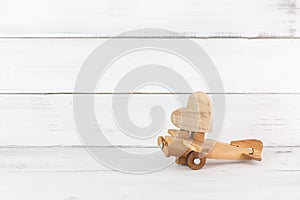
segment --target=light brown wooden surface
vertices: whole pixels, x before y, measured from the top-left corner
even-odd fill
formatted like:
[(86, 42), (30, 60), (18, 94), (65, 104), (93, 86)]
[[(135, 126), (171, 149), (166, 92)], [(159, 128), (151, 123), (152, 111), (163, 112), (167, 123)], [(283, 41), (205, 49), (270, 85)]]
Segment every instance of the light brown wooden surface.
[(169, 129), (168, 130), (168, 134), (172, 135), (170, 136), (178, 137), (180, 138), (187, 139), (191, 136), (190, 131), (183, 130)]
[(212, 140), (206, 140), (203, 147), (205, 149), (210, 149), (210, 151), (207, 155), (207, 158), (216, 159), (235, 160), (249, 160), (249, 158), (245, 158), (243, 154), (247, 154), (248, 155), (253, 153), (252, 149), (244, 148), (237, 147), (226, 143)]
[(193, 132), (193, 139), (196, 141), (203, 143), (204, 142), (205, 134), (204, 132)]
[(188, 99), (187, 106), (184, 108), (179, 108), (172, 112), (171, 116), (171, 120), (174, 125), (179, 128), (182, 129), (190, 131), (201, 132), (207, 132), (210, 130), (212, 117), (211, 110), (211, 104), (208, 95), (202, 92), (196, 92), (191, 95), (190, 95)]
[[(204, 130), (208, 131), (210, 127), (211, 117), (211, 106), (209, 96), (202, 92), (195, 92), (189, 96), (187, 106), (184, 108), (177, 109), (171, 114), (171, 118), (174, 125), (185, 130), (179, 130), (169, 129), (168, 132), (171, 136), (164, 137), (160, 136), (158, 138), (158, 144), (164, 153), (165, 156), (176, 156), (176, 164), (187, 164), (192, 169), (198, 170), (204, 166), (207, 158), (213, 159), (236, 160), (255, 160), (260, 161), (262, 160), (261, 155), (263, 147), (263, 144), (260, 140), (254, 139), (241, 140), (233, 141), (229, 144), (209, 139), (205, 139), (205, 134)], [(194, 163), (195, 159), (199, 159), (199, 163)], [(194, 132), (194, 130), (199, 130), (199, 132)]]

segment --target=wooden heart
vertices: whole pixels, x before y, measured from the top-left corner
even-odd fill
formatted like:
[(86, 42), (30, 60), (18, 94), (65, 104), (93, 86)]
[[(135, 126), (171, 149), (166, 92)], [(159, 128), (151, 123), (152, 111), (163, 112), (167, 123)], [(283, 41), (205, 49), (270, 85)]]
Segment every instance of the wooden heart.
[(196, 92), (189, 96), (188, 102), (186, 107), (177, 109), (172, 113), (171, 118), (172, 123), (177, 127), (181, 129), (196, 132), (209, 132), (211, 125), (212, 118), (211, 109), (211, 104), (210, 99), (208, 95), (202, 92)]

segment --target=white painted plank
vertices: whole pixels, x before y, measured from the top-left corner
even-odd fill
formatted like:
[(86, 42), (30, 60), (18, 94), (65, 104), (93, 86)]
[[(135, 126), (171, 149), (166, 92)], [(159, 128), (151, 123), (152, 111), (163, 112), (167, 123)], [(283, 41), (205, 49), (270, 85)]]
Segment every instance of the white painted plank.
[[(206, 51), (214, 63), (220, 75), (226, 92), (231, 93), (300, 93), (299, 80), (299, 62), (300, 40), (240, 40), (236, 39), (216, 40), (204, 40), (196, 39), (195, 41)], [(96, 39), (88, 40), (71, 39), (67, 40), (58, 40), (54, 39), (48, 40), (27, 39), (23, 40), (1, 39), (0, 44), (0, 93), (6, 93), (25, 92), (42, 93), (73, 92), (77, 76), (81, 67), (85, 60), (92, 51), (105, 40), (100, 40)], [(167, 66), (179, 73), (191, 86), (196, 91), (198, 90), (209, 91), (205, 85), (202, 78), (191, 66), (181, 59), (173, 55), (157, 51), (146, 51), (146, 50), (125, 56), (114, 63), (104, 75), (101, 81), (102, 85), (97, 88), (96, 92), (114, 92), (116, 85), (122, 77), (136, 67), (147, 64), (159, 64)], [(166, 92), (165, 88), (157, 87), (144, 87), (139, 90), (141, 92)], [(187, 92), (179, 87), (174, 89), (175, 92)], [(140, 76), (147, 76), (147, 74), (143, 74)], [(211, 91), (214, 92), (223, 92), (221, 91)]]
[[(281, 147), (265, 148), (263, 154), (264, 158), (262, 162), (229, 162), (209, 160), (201, 171), (193, 171), (186, 167), (175, 164), (161, 171), (140, 175), (121, 173), (107, 169), (94, 160), (84, 149), (75, 147), (53, 147), (51, 148), (0, 148), (0, 194), (3, 199), (68, 199), (140, 199), (141, 195), (145, 199), (176, 199), (204, 197), (208, 199), (214, 199), (222, 197), (222, 199), (297, 199), (299, 195), (298, 186), (300, 182), (300, 174), (299, 169), (300, 163), (298, 158), (300, 147)], [(18, 192), (10, 192), (16, 188)], [(111, 159), (125, 159), (116, 157)]]
[(132, 175), (115, 172), (63, 172), (59, 173), (41, 172), (0, 173), (1, 177), (0, 182), (1, 187), (0, 192), (3, 199), (13, 200), (22, 199), (26, 200), (39, 199), (51, 200), (55, 199), (62, 200), (68, 200), (72, 199), (81, 200), (116, 199), (126, 199), (137, 200), (142, 198), (145, 199), (180, 200), (188, 198), (223, 199), (229, 200), (234, 199), (243, 199), (247, 200), (256, 199), (263, 200), (267, 199), (278, 200), (284, 199), (295, 200), (299, 199), (299, 171), (267, 171), (259, 172), (249, 169), (243, 172), (235, 171), (221, 171), (217, 172), (213, 170), (194, 171), (186, 169), (169, 172), (166, 170), (156, 173), (144, 175)]
[[(71, 171), (75, 172), (86, 171), (111, 171), (113, 170), (100, 163), (91, 156), (85, 148), (72, 146), (74, 147), (20, 147), (0, 148), (0, 173), (5, 171), (10, 172), (56, 172)], [(300, 151), (300, 147), (265, 147), (263, 151), (263, 162), (249, 161), (235, 161), (215, 160), (209, 159), (204, 167), (202, 171), (222, 172), (227, 171), (233, 172), (237, 170), (239, 173), (251, 171), (259, 172), (270, 171), (295, 171), (300, 169), (300, 161), (298, 157)], [(121, 149), (135, 154), (146, 153), (150, 153), (160, 151), (159, 147), (155, 148), (118, 147)], [(133, 157), (110, 154), (110, 158), (122, 162), (127, 162), (138, 161), (138, 159), (133, 160)], [(175, 164), (166, 168), (164, 171), (174, 173), (177, 171), (187, 171), (184, 166)], [(102, 147), (93, 147), (100, 152), (107, 153), (112, 148)], [(160, 156), (164, 157), (162, 151)], [(175, 158), (168, 158), (172, 160)], [(131, 170), (130, 168), (125, 170)]]
[[(72, 95), (0, 95), (0, 136), (0, 145), (23, 145), (32, 146), (55, 145), (81, 145), (81, 143), (75, 127), (73, 116), (73, 110)], [(223, 141), (227, 141), (246, 138), (257, 138), (263, 140), (265, 145), (270, 146), (298, 146), (300, 139), (299, 133), (300, 125), (299, 107), (300, 95), (265, 94), (257, 95), (234, 94), (232, 95), (226, 95), (226, 118), (224, 122), (223, 134), (221, 138)], [(149, 94), (136, 94), (130, 99), (128, 109), (132, 122), (138, 126), (143, 127), (147, 127), (151, 122), (149, 113), (151, 108), (155, 105), (160, 105), (165, 110), (166, 116), (166, 122), (160, 131), (154, 134), (152, 138), (144, 140), (136, 139), (130, 137), (119, 130), (112, 114), (112, 95), (95, 95), (95, 113), (99, 124), (106, 138), (114, 145), (139, 145), (156, 146), (156, 135), (166, 133), (167, 129), (174, 128), (169, 119), (170, 113), (179, 106), (178, 102), (173, 95)], [(122, 103), (127, 102), (127, 95), (116, 95), (117, 102)], [(183, 95), (185, 99), (189, 95)]]
[[(70, 0), (57, 0), (47, 1), (29, 0), (25, 1), (19, 0), (0, 0), (0, 14), (1, 12), (0, 25), (0, 37), (108, 37), (117, 35), (122, 32), (135, 29), (148, 28), (161, 28), (173, 30), (190, 37), (288, 37), (299, 36), (297, 31), (299, 27), (299, 9), (296, 1), (268, 0), (259, 0), (245, 1), (241, 2), (237, 0), (224, 1), (220, 0), (180, 0), (176, 1), (172, 0), (163, 1), (157, 0), (148, 1), (134, 0), (104, 0), (100, 1), (94, 0), (80, 0), (75, 2)], [(171, 33), (162, 35), (154, 35), (145, 30), (140, 36), (164, 36), (168, 37), (173, 36)]]

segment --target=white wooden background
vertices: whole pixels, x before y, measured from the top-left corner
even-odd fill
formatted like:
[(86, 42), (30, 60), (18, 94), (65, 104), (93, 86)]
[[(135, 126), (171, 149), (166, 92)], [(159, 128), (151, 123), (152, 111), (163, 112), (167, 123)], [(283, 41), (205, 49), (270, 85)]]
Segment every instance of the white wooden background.
[[(42, 0), (0, 0), (0, 199), (86, 199), (188, 199), (192, 198), (207, 199), (298, 199), (300, 182), (300, 81), (299, 77), (300, 27), (300, 3), (295, 0), (253, 0), (249, 1), (227, 0), (154, 0), (150, 1), (138, 0)], [(174, 165), (156, 173), (141, 175), (128, 175), (111, 170), (101, 165), (88, 155), (80, 141), (74, 127), (72, 108), (72, 94), (76, 77), (82, 64), (91, 51), (108, 38), (112, 37), (116, 40), (141, 37), (149, 40), (153, 38), (172, 39), (182, 39), (171, 34), (161, 35), (150, 35), (146, 32), (139, 35), (129, 35), (124, 38), (115, 37), (120, 33), (141, 28), (161, 28), (173, 30), (191, 38), (202, 46), (216, 65), (224, 84), (227, 102), (226, 109), (226, 118), (222, 140), (227, 141), (243, 138), (258, 138), (263, 140), (265, 145), (262, 163), (248, 162), (226, 162), (209, 160), (207, 165), (200, 171), (192, 171), (185, 167)], [(113, 84), (106, 84), (104, 88), (96, 94), (97, 117), (111, 141), (122, 148), (140, 151), (155, 147), (155, 138), (143, 141), (137, 141), (124, 136), (113, 124), (109, 107), (110, 99), (113, 94)], [(150, 106), (159, 102), (169, 113), (177, 106), (172, 100), (172, 94), (165, 93), (158, 88), (147, 88), (134, 95), (136, 104), (130, 107), (137, 123), (145, 124), (149, 123), (147, 116)], [(195, 90), (205, 90), (198, 81), (199, 77), (179, 65), (178, 70), (190, 81)], [(140, 55), (120, 61), (127, 64), (134, 61), (142, 63), (150, 55)], [(107, 79), (112, 82), (122, 75), (122, 71), (112, 70)], [(177, 61), (171, 57), (157, 58), (171, 65), (178, 65)], [(185, 91), (175, 91), (186, 97)], [(124, 95), (119, 94), (118, 99), (125, 100)]]

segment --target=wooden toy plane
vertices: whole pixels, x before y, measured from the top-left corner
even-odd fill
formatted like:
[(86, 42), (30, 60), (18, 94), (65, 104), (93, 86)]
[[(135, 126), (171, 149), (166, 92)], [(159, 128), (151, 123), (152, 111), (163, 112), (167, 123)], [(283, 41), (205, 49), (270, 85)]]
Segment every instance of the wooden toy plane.
[(166, 157), (175, 156), (177, 165), (178, 164), (188, 165), (191, 169), (197, 170), (202, 168), (206, 162), (206, 158), (215, 159), (240, 160), (254, 160), (261, 161), (261, 155), (263, 147), (263, 143), (259, 140), (254, 139), (250, 139), (233, 141), (229, 144), (209, 139), (205, 139), (205, 133), (210, 131), (212, 119), (210, 98), (204, 92), (194, 92), (188, 99), (187, 107), (177, 109), (172, 113), (171, 118), (172, 123), (181, 130), (169, 129), (168, 132), (169, 136), (158, 136), (158, 144)]

